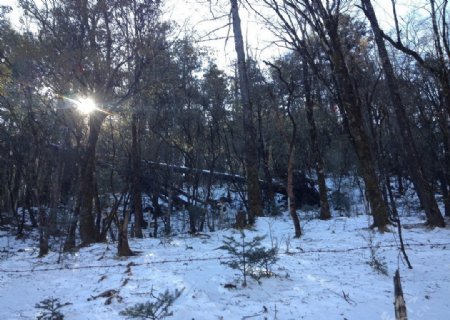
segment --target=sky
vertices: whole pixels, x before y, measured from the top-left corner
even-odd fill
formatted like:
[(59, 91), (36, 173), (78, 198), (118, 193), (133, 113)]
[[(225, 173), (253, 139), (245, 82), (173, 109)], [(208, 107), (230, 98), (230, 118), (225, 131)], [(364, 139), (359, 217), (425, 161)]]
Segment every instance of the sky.
[[(229, 0), (166, 0), (164, 6), (164, 13), (163, 18), (175, 21), (180, 27), (180, 33), (194, 34), (198, 45), (204, 46), (209, 48), (217, 63), (223, 69), (230, 69), (235, 58), (233, 35), (231, 27), (227, 27), (229, 20), (228, 16), (230, 8)], [(256, 13), (251, 10), (240, 10), (244, 40), (247, 44), (247, 53), (252, 57), (258, 60), (265, 59), (272, 59), (286, 51), (272, 44), (276, 39), (268, 29), (264, 27)], [(381, 24), (385, 30), (393, 29), (393, 22), (391, 6), (391, 0), (373, 0), (374, 6)], [(406, 19), (409, 12), (418, 12), (427, 0), (397, 0), (397, 10), (399, 15)], [(20, 23), (18, 18), (19, 12), (16, 7), (12, 16), (14, 26), (20, 27)], [(16, 0), (0, 0), (0, 5), (15, 5)], [(254, 6), (260, 13), (264, 11), (260, 1), (254, 1), (258, 4)]]

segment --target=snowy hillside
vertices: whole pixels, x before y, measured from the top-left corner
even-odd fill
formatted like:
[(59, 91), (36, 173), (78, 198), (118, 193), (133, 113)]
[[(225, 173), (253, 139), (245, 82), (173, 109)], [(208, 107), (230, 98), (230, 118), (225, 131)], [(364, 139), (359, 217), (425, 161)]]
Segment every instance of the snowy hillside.
[[(226, 234), (240, 238), (240, 234), (232, 229), (192, 237), (184, 235), (164, 240), (149, 238), (129, 241), (133, 250), (140, 252), (137, 256), (125, 259), (117, 259), (115, 244), (98, 244), (81, 249), (75, 254), (61, 255), (54, 251), (45, 258), (37, 258), (38, 250), (33, 239), (17, 240), (3, 231), (0, 240), (1, 253), (0, 268), (0, 319), (34, 319), (40, 314), (34, 305), (47, 298), (58, 298), (61, 304), (70, 303), (60, 309), (66, 319), (125, 319), (119, 312), (138, 303), (152, 300), (151, 293), (157, 295), (166, 290), (185, 289), (170, 309), (173, 313), (171, 319), (394, 319), (392, 275), (400, 267), (404, 294), (410, 319), (450, 319), (450, 229), (425, 229), (418, 218), (404, 218), (404, 234), (408, 254), (414, 269), (410, 271), (404, 263), (398, 249), (398, 240), (395, 232), (382, 234), (368, 230), (368, 216), (336, 217), (329, 221), (312, 220), (303, 222), (303, 238), (292, 239), (292, 225), (287, 215), (276, 218), (259, 218), (255, 230), (246, 232), (247, 240), (256, 235), (267, 235), (264, 243), (266, 247), (277, 246), (279, 250), (279, 259), (273, 268), (274, 276), (256, 281), (250, 278), (247, 287), (242, 287), (241, 274), (221, 263), (229, 257), (225, 251), (219, 249)], [(110, 297), (97, 297), (110, 289)]]

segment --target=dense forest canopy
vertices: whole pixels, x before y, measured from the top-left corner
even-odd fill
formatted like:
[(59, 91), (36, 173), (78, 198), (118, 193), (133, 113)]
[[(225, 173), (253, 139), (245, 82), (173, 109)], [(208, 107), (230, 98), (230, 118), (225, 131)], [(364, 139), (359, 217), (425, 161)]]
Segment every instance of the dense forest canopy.
[[(236, 59), (230, 68), (221, 67), (196, 35), (163, 18), (163, 1), (82, 0), (52, 1), (19, 0), (23, 24), (20, 29), (14, 28), (8, 19), (10, 8), (1, 6), (0, 18), (0, 224), (14, 223), (20, 236), (30, 228), (39, 228), (41, 255), (47, 254), (49, 236), (64, 235), (64, 250), (113, 238), (119, 241), (119, 255), (132, 255), (127, 238), (129, 233), (140, 238), (152, 219), (152, 237), (172, 233), (171, 222), (175, 213), (181, 210), (189, 211), (189, 229), (191, 233), (214, 228), (214, 210), (236, 193), (238, 197), (236, 226), (241, 227), (254, 224), (258, 216), (278, 214), (277, 195), (285, 194), (298, 238), (303, 233), (296, 209), (305, 206), (319, 206), (318, 218), (330, 219), (330, 209), (342, 206), (340, 183), (345, 176), (360, 180), (367, 200), (367, 213), (372, 215), (373, 227), (383, 231), (396, 219), (396, 203), (408, 188), (414, 188), (430, 226), (445, 227), (444, 216), (450, 216), (450, 66), (449, 13), (447, 0), (415, 1), (422, 9), (420, 15), (398, 16), (396, 2), (385, 1), (392, 28), (386, 30), (386, 15), (380, 18), (372, 0), (320, 1), (301, 0), (227, 1), (205, 3), (213, 12), (217, 4), (225, 14), (222, 18), (227, 31), (227, 41), (234, 44)], [(258, 18), (259, 27), (272, 33), (274, 46), (282, 46), (284, 54), (267, 60), (252, 56), (241, 28), (240, 13), (247, 11)], [(326, 179), (334, 179), (333, 190), (326, 186)], [(219, 187), (226, 191), (221, 196), (214, 191)]]

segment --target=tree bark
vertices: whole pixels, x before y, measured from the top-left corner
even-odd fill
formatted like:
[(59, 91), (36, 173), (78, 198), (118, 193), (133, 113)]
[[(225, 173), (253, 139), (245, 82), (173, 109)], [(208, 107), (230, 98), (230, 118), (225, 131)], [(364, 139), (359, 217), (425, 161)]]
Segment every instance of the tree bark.
[(375, 168), (374, 161), (374, 157), (370, 148), (369, 138), (366, 133), (364, 128), (361, 107), (361, 101), (355, 88), (342, 51), (337, 26), (332, 22), (328, 21), (325, 23), (330, 37), (330, 42), (332, 51), (330, 55), (336, 78), (340, 95), (339, 105), (348, 122), (348, 129), (360, 163), (361, 170), (365, 185), (366, 195), (371, 208), (372, 214), (374, 221), (372, 227), (377, 227), (380, 231), (384, 231), (389, 223), (388, 212), (386, 204), (381, 193), (379, 181)]
[(96, 164), (95, 158), (96, 156), (96, 147), (102, 124), (107, 114), (96, 111), (90, 115), (89, 122), (89, 133), (87, 142), (84, 150), (84, 154), (82, 158), (80, 183), (81, 197), (81, 202), (79, 219), (80, 229), (80, 234), (82, 245), (88, 245), (95, 242), (96, 239), (95, 234), (95, 224), (93, 210), (93, 199), (95, 191), (94, 182), (95, 184), (94, 176)]
[(142, 207), (141, 175), (141, 171), (140, 167), (141, 159), (139, 132), (139, 122), (138, 115), (133, 111), (131, 124), (132, 138), (131, 158), (132, 166), (132, 194), (134, 211), (135, 225), (134, 223), (135, 231), (135, 236), (138, 238), (143, 238), (142, 227), (143, 218)]
[(39, 209), (39, 257), (42, 257), (48, 254), (49, 250), (48, 233), (48, 222), (46, 210), (44, 206), (40, 205), (38, 211)]
[(303, 79), (305, 94), (306, 111), (307, 119), (309, 126), (309, 130), (314, 160), (314, 163), (317, 175), (318, 181), (320, 200), (320, 219), (327, 220), (331, 218), (330, 210), (329, 206), (324, 170), (323, 159), (320, 150), (318, 141), (317, 134), (316, 124), (314, 118), (314, 103), (311, 96), (311, 90), (308, 67), (305, 62), (303, 65)]
[(262, 187), (263, 193), (265, 197), (263, 203), (266, 202), (267, 204), (267, 212), (271, 215), (277, 215), (277, 210), (275, 202), (275, 193), (272, 176), (270, 169), (269, 158), (269, 153), (266, 146), (263, 135), (263, 129), (262, 120), (261, 109), (259, 106), (257, 114), (258, 131), (259, 141), (258, 141), (260, 157), (262, 161), (265, 184)]
[(426, 214), (429, 226), (445, 227), (444, 221), (429, 183), (426, 179), (425, 175), (410, 128), (405, 108), (400, 94), (400, 90), (398, 84), (384, 41), (375, 13), (370, 0), (361, 0), (364, 11), (371, 24), (380, 57), (381, 62), (387, 81), (390, 98), (393, 104), (396, 123), (395, 129), (401, 140), (402, 152), (403, 156), (413, 182), (421, 204)]
[(249, 84), (243, 40), (242, 32), (237, 0), (230, 0), (233, 28), (235, 43), (235, 48), (237, 55), (240, 90), (240, 94), (242, 102), (243, 112), (243, 121), (245, 141), (245, 163), (247, 176), (248, 210), (248, 223), (252, 226), (255, 222), (255, 218), (262, 215), (262, 203), (258, 175), (258, 167), (257, 138), (253, 118), (253, 109), (250, 97)]
[(300, 238), (302, 233), (300, 224), (300, 220), (297, 214), (296, 210), (296, 206), (294, 190), (294, 178), (293, 167), (294, 161), (293, 157), (294, 145), (294, 132), (293, 134), (293, 138), (290, 143), (289, 148), (288, 155), (287, 178), (287, 191), (289, 202), (289, 212), (293, 221), (294, 225), (295, 234), (295, 238)]
[(131, 250), (129, 246), (128, 239), (128, 226), (130, 214), (128, 210), (124, 213), (124, 217), (123, 221), (119, 222), (119, 226), (118, 247), (118, 256), (122, 257), (123, 256), (133, 256), (134, 254)]

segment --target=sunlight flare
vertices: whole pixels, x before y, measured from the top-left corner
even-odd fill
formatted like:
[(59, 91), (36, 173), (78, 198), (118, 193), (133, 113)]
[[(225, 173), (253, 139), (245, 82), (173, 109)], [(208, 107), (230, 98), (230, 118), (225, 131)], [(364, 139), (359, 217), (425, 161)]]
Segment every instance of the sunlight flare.
[(81, 113), (85, 114), (89, 114), (98, 109), (95, 102), (92, 98), (86, 97), (88, 98), (80, 98), (76, 103), (77, 108)]

